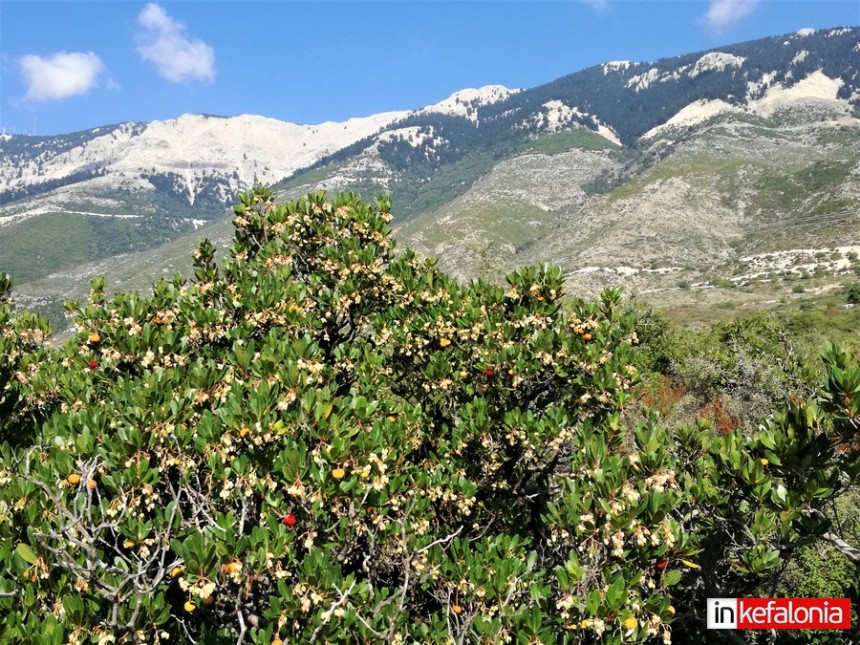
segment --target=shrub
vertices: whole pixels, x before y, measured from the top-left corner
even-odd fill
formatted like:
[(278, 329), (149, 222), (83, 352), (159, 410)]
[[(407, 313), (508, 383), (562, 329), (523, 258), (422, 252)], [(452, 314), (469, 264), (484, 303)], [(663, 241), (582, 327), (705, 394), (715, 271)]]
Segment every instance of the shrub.
[(678, 428), (658, 427), (652, 418), (627, 428), (622, 416), (636, 378), (634, 321), (612, 289), (596, 303), (576, 299), (562, 308), (562, 271), (549, 267), (524, 268), (508, 276), (508, 286), (457, 282), (408, 251), (396, 256), (388, 236), (389, 204), (366, 205), (350, 194), (328, 201), (321, 193), (283, 205), (260, 189), (241, 196), (230, 260), (217, 267), (212, 245), (204, 241), (195, 254), (195, 280), (159, 281), (149, 297), (125, 293), (106, 300), (103, 279), (94, 282), (89, 304), (69, 304), (79, 331), (58, 349), (47, 349), (26, 331), (32, 319), (4, 313), (3, 347), (12, 423), (4, 425), (0, 479), (0, 600), (9, 642), (314, 642), (628, 642), (698, 633), (703, 627), (704, 596), (739, 595), (778, 570), (796, 545), (814, 539), (830, 528), (820, 510), (858, 474), (853, 425), (860, 402), (860, 372), (835, 348), (829, 352), (830, 378), (819, 404), (797, 401), (759, 431), (716, 434), (708, 420)]
[(860, 304), (860, 282), (855, 281), (844, 285), (842, 291), (848, 303), (853, 304)]

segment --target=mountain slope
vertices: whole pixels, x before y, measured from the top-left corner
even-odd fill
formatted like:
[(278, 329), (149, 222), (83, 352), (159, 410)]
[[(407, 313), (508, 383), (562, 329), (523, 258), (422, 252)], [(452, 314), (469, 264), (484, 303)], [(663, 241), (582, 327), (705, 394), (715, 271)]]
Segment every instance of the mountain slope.
[[(282, 199), (315, 190), (356, 190), (367, 198), (389, 191), (394, 197), (396, 236), (465, 277), (534, 262), (561, 263), (573, 288), (589, 290), (620, 281), (642, 292), (717, 279), (740, 282), (768, 267), (784, 270), (794, 257), (799, 267), (808, 250), (848, 247), (858, 242), (857, 215), (860, 190), (860, 29), (838, 29), (790, 34), (652, 62), (615, 61), (583, 70), (536, 88), (512, 91), (500, 86), (461, 91), (429, 108), (317, 126), (298, 126), (255, 117), (226, 119), (188, 115), (172, 122), (119, 126), (43, 140), (3, 136), (0, 181), (0, 266), (31, 282), (49, 275), (64, 285), (93, 270), (93, 262), (121, 252), (141, 251), (172, 239), (194, 240), (196, 228), (221, 217), (235, 190), (255, 180), (274, 182)], [(126, 257), (125, 263), (155, 266), (156, 251)], [(15, 243), (24, 239), (51, 240), (47, 245)], [(45, 279), (34, 293), (47, 293)], [(226, 236), (227, 223), (214, 225)]]

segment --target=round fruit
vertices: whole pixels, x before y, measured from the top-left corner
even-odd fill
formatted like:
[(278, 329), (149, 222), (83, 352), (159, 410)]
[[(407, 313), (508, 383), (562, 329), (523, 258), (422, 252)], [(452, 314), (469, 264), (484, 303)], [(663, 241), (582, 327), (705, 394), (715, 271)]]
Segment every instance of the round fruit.
[(393, 423), (396, 421), (396, 417), (392, 416), (388, 416), (387, 419), (387, 421)]
[(761, 458), (760, 460), (760, 464), (763, 466), (768, 466), (769, 462), (770, 461), (766, 458)]
[(468, 376), (468, 372), (464, 370), (463, 370), (459, 372), (460, 379), (461, 378), (467, 378)]
[(81, 479), (80, 475), (76, 473), (71, 473), (67, 478), (67, 482), (72, 485), (76, 485), (80, 483)]
[(88, 363), (88, 367), (92, 369), (96, 368), (98, 365), (98, 361), (94, 360), (90, 360)]
[(247, 437), (250, 433), (251, 432), (249, 428), (245, 426), (244, 426), (240, 429), (239, 433), (240, 437), (245, 438), (243, 437)]
[(212, 605), (215, 601), (214, 596), (210, 595), (203, 599), (203, 604), (209, 606), (207, 605)]
[(290, 513), (283, 518), (282, 521), (283, 524), (289, 527), (294, 527), (297, 523), (297, 518), (294, 514)]
[(281, 639), (275, 638), (271, 643), (271, 645), (283, 645), (283, 641)]
[(623, 623), (626, 628), (630, 630), (634, 629), (638, 626), (638, 622), (636, 618), (632, 616), (630, 616), (625, 619)]
[(195, 611), (196, 607), (194, 603), (190, 601), (186, 601), (184, 604), (184, 608), (186, 612), (191, 612)]
[(484, 372), (484, 375), (488, 377), (492, 377), (494, 374), (494, 370), (490, 369), (486, 369)]
[(583, 340), (587, 342), (590, 342), (593, 338), (592, 334), (588, 333), (586, 333), (582, 335)]
[(676, 611), (674, 607), (670, 605), (667, 609), (667, 611), (673, 615), (677, 612)]
[(666, 558), (662, 558), (658, 560), (656, 564), (657, 568), (661, 569), (665, 569), (666, 568), (668, 564), (668, 560)]
[(97, 487), (97, 483), (94, 479), (89, 479), (87, 483), (87, 487), (91, 490), (93, 490)]
[(444, 348), (450, 345), (451, 341), (447, 338), (443, 338), (439, 340), (439, 345)]
[(178, 566), (176, 566), (171, 569), (169, 573), (169, 576), (174, 579), (179, 576), (184, 572), (184, 567)]
[(101, 337), (98, 333), (94, 333), (90, 335), (88, 341), (92, 344), (97, 344), (101, 341)]
[(460, 605), (456, 604), (451, 607), (452, 612), (456, 615), (458, 615), (462, 614), (463, 610), (463, 609)]
[(335, 468), (332, 472), (332, 477), (336, 479), (336, 480), (340, 480), (344, 478), (346, 473), (344, 469), (340, 468)]
[(153, 323), (157, 325), (161, 324), (162, 320), (160, 316), (156, 315), (155, 315), (152, 320), (153, 320)]
[(232, 561), (224, 566), (224, 570), (228, 575), (236, 572), (241, 571), (242, 567), (241, 563), (237, 561)]
[(515, 371), (513, 369), (509, 369), (508, 371), (508, 375), (510, 376), (514, 376), (515, 375)]

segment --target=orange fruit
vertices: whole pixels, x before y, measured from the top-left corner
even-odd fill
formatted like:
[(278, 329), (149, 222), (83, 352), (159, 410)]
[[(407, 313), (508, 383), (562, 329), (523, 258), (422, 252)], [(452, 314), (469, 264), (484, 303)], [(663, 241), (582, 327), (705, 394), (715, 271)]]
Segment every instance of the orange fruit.
[(87, 483), (87, 485), (90, 490), (94, 490), (97, 486), (97, 482), (93, 479), (89, 479)]
[(179, 576), (184, 572), (184, 567), (178, 566), (176, 566), (171, 569), (169, 573), (169, 576), (174, 579)]
[(592, 334), (588, 333), (584, 333), (582, 337), (584, 341), (588, 342), (592, 340), (593, 338)]
[(80, 475), (76, 473), (71, 473), (67, 478), (67, 482), (72, 485), (76, 485), (80, 483), (81, 479)]
[(89, 337), (89, 342), (93, 344), (98, 344), (101, 340), (101, 336), (97, 333), (92, 333)]
[(332, 477), (336, 479), (336, 480), (340, 480), (344, 478), (346, 473), (344, 469), (340, 468), (336, 468), (332, 470)]
[(463, 609), (460, 605), (456, 604), (451, 607), (452, 612), (456, 615), (458, 615), (462, 614), (463, 610)]

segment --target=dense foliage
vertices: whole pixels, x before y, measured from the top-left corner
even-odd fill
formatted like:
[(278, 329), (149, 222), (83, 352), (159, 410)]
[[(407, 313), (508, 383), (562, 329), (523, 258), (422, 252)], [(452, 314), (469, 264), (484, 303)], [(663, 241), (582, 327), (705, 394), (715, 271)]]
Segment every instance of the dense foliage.
[(10, 310), (7, 282), (0, 285), (0, 451), (0, 607), (6, 620), (3, 642), (481, 642), (628, 642), (702, 638), (704, 597), (742, 595), (831, 528), (824, 508), (859, 475), (855, 425), (860, 405), (860, 372), (837, 347), (827, 350), (825, 387), (809, 400), (796, 399), (760, 427), (717, 432), (709, 419), (669, 428), (652, 413), (631, 418), (626, 412), (636, 381), (636, 320), (611, 289), (597, 303), (574, 299), (562, 305), (562, 274), (541, 266), (515, 271), (504, 288), (482, 282), (459, 283), (408, 251), (395, 255), (387, 226), (391, 216), (385, 199), (371, 207), (350, 194), (275, 205), (268, 190), (242, 195), (230, 259), (219, 267), (207, 241), (195, 253), (195, 279), (159, 281), (148, 298), (132, 293), (105, 298), (103, 280), (95, 281), (89, 303), (71, 307), (79, 331), (59, 348), (48, 345), (42, 320)]

